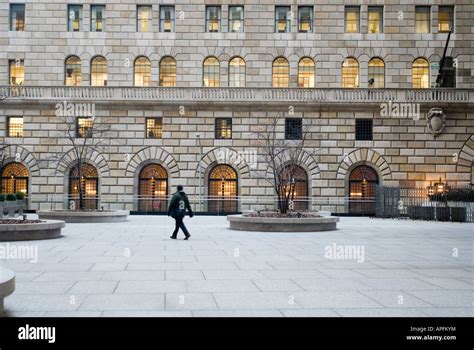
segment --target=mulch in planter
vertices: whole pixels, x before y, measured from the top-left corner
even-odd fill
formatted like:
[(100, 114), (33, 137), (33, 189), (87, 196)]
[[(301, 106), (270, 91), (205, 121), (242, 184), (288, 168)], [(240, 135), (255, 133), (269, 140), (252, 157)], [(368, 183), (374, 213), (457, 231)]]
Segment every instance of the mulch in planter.
[(243, 216), (248, 217), (252, 217), (285, 218), (310, 218), (321, 217), (321, 216), (318, 212), (314, 211), (310, 211), (294, 212), (296, 211), (287, 212), (286, 214), (282, 214), (276, 211), (258, 211), (256, 212), (255, 212), (243, 214)]
[(23, 224), (27, 224), (40, 223), (45, 222), (41, 220), (25, 220), (7, 219), (3, 219), (1, 220), (0, 221), (0, 225), (3, 224), (19, 224), (19, 225)]

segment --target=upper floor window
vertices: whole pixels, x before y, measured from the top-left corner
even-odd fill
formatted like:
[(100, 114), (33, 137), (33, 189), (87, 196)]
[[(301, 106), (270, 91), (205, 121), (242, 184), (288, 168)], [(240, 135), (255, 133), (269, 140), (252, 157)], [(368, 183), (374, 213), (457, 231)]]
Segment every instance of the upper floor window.
[(301, 140), (302, 138), (302, 119), (300, 118), (285, 118), (285, 139), (288, 140)]
[(287, 33), (291, 31), (291, 10), (290, 6), (276, 6), (275, 9), (275, 32), (280, 33)]
[(305, 57), (300, 60), (298, 66), (298, 87), (303, 88), (313, 88), (315, 85), (315, 64), (313, 60), (309, 57)]
[(373, 139), (373, 120), (371, 119), (364, 119), (360, 118), (362, 119), (356, 119), (355, 130), (355, 140), (366, 141), (374, 140)]
[(298, 31), (304, 33), (312, 32), (313, 30), (313, 7), (311, 6), (299, 6), (298, 11)]
[(24, 60), (18, 59), (14, 60), (10, 60), (9, 63), (9, 83), (12, 85), (23, 85), (24, 81), (25, 70), (24, 69)]
[(161, 139), (162, 137), (163, 126), (161, 117), (155, 118), (157, 117), (154, 117), (150, 118), (146, 118), (146, 138), (151, 139)]
[(93, 32), (101, 32), (105, 31), (106, 13), (106, 9), (105, 5), (91, 5), (91, 26), (90, 31)]
[(221, 7), (219, 6), (207, 6), (206, 9), (206, 31), (209, 32), (219, 32), (220, 30), (221, 11)]
[(10, 4), (10, 21), (9, 30), (12, 31), (24, 31), (25, 29), (25, 4)]
[(385, 69), (384, 62), (382, 59), (378, 58), (373, 58), (369, 61), (368, 66), (368, 70), (369, 88), (384, 88), (385, 86)]
[(90, 117), (78, 117), (76, 120), (76, 138), (91, 138), (93, 135), (93, 119)]
[(107, 86), (107, 61), (104, 57), (100, 56), (97, 56), (92, 59), (91, 64), (91, 85), (94, 86)]
[(279, 57), (273, 62), (272, 73), (272, 86), (274, 87), (287, 88), (289, 85), (289, 65), (288, 61), (284, 58), (283, 57)]
[(176, 62), (174, 58), (170, 57), (164, 57), (160, 62), (160, 67), (159, 73), (160, 77), (159, 82), (160, 86), (171, 87), (177, 86), (176, 85)]
[(430, 6), (416, 6), (415, 9), (415, 32), (418, 33), (430, 33), (431, 23), (430, 14), (431, 10)]
[(368, 33), (383, 33), (383, 6), (369, 6), (368, 9)]
[(232, 87), (245, 87), (246, 81), (246, 66), (245, 62), (242, 58), (238, 57), (235, 57), (230, 60), (229, 65), (229, 86)]
[(151, 13), (152, 7), (148, 5), (141, 5), (137, 6), (137, 32), (147, 32), (151, 31)]
[(218, 139), (231, 139), (232, 137), (232, 119), (230, 118), (216, 118), (215, 121), (215, 138)]
[(446, 87), (455, 88), (456, 86), (456, 67), (455, 60), (452, 58), (454, 57), (446, 56), (443, 63), (442, 62), (442, 67), (440, 74), (441, 72), (441, 81), (438, 82), (440, 87)]
[(342, 69), (342, 88), (357, 88), (359, 85), (359, 66), (358, 61), (354, 58), (348, 58), (343, 62)]
[(454, 7), (452, 6), (439, 6), (438, 11), (438, 32), (442, 33), (445, 32), (449, 32), (451, 29), (454, 33)]
[(345, 6), (345, 32), (348, 33), (359, 33), (360, 31), (360, 7), (358, 6)]
[(412, 84), (413, 88), (430, 88), (430, 72), (429, 63), (426, 59), (422, 58), (418, 58), (413, 62), (412, 71)]
[(242, 6), (229, 6), (229, 32), (243, 32), (244, 30), (244, 7)]
[(174, 32), (175, 20), (175, 7), (173, 6), (160, 6), (160, 31), (163, 32)]
[(203, 66), (203, 87), (220, 87), (220, 64), (217, 58), (213, 57), (209, 57), (204, 60)]
[(73, 31), (75, 32), (82, 31), (83, 17), (83, 6), (81, 5), (68, 5), (68, 31)]
[(81, 84), (81, 61), (79, 57), (75, 56), (71, 56), (66, 59), (65, 64), (65, 85), (68, 86), (80, 86)]
[(7, 137), (16, 138), (22, 138), (23, 136), (23, 117), (8, 117), (7, 120)]
[(137, 86), (145, 87), (150, 86), (151, 80), (151, 65), (150, 61), (147, 57), (141, 56), (142, 57), (138, 57), (135, 61), (134, 68), (134, 85)]

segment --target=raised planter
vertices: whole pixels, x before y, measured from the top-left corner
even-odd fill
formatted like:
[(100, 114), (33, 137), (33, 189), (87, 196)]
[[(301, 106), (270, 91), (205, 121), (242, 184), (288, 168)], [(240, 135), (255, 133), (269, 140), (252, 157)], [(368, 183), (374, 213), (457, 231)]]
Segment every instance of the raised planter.
[(22, 224), (0, 224), (0, 241), (12, 241), (35, 240), (40, 240), (57, 238), (61, 236), (61, 229), (65, 227), (65, 222), (56, 220), (45, 220), (41, 222)]
[(63, 220), (67, 223), (103, 223), (126, 222), (129, 214), (129, 211), (112, 210), (108, 211), (107, 210), (101, 211), (67, 211), (69, 210), (61, 211), (47, 211), (41, 210), (36, 212), (40, 220), (41, 219)]
[(230, 224), (230, 229), (234, 230), (247, 231), (278, 232), (314, 232), (335, 230), (337, 229), (336, 225), (339, 221), (339, 217), (326, 216), (316, 217), (294, 218), (261, 217), (254, 217), (239, 215), (228, 215), (227, 218)]
[(0, 315), (2, 315), (4, 311), (4, 298), (8, 296), (14, 292), (15, 288), (15, 277), (14, 272), (1, 266), (0, 267)]

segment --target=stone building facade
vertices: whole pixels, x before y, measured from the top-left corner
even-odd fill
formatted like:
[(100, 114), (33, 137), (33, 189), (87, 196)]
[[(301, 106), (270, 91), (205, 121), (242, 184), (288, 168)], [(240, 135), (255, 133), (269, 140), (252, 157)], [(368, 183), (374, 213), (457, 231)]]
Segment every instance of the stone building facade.
[[(284, 139), (289, 132), (285, 119), (301, 119), (301, 127), (312, 126), (302, 167), (306, 175), (300, 196), (308, 201), (310, 208), (345, 213), (351, 211), (349, 203), (360, 189), (353, 171), (362, 165), (372, 170), (378, 184), (422, 189), (438, 179), (459, 186), (472, 185), (474, 148), (474, 55), (473, 6), (471, 0), (452, 0), (449, 4), (435, 0), (417, 0), (413, 2), (351, 0), (293, 1), (282, 4), (273, 0), (236, 2), (225, 0), (103, 1), (69, 2), (54, 0), (39, 0), (25, 2), (0, 0), (0, 136), (5, 169), (10, 162), (23, 165), (28, 174), (12, 174), (25, 180), (30, 209), (69, 207), (75, 157), (64, 131), (65, 120), (57, 112), (61, 105), (92, 105), (95, 119), (111, 126), (102, 148), (87, 151), (87, 162), (97, 170), (91, 192), (98, 197), (96, 206), (145, 211), (162, 211), (165, 205), (139, 202), (157, 192), (170, 194), (174, 185), (183, 183), (199, 211), (213, 211), (207, 196), (239, 198), (235, 207), (218, 207), (217, 211), (255, 209), (273, 206), (273, 188), (263, 176), (268, 165), (261, 156), (255, 134), (276, 116), (282, 116), (278, 137)], [(453, 29), (447, 52), (453, 63), (455, 80), (451, 88), (434, 88), (447, 37), (445, 23), (451, 21)], [(231, 138), (215, 138), (218, 118), (231, 119)], [(155, 177), (141, 177), (142, 171), (150, 164), (161, 165), (160, 180), (149, 189), (146, 181), (158, 181)], [(150, 138), (146, 126), (148, 118), (159, 118), (161, 137)], [(213, 178), (215, 166), (227, 163), (234, 175)], [(300, 7), (310, 7), (309, 32), (304, 32)], [(13, 118), (21, 118), (22, 136), (12, 135)], [(243, 5), (243, 17), (231, 17), (231, 6)], [(424, 28), (420, 21), (421, 7), (428, 8), (428, 21)], [(277, 6), (287, 6), (285, 19), (277, 21)], [(140, 6), (149, 5), (149, 16), (145, 25)], [(166, 5), (172, 10), (172, 18), (159, 16)], [(229, 62), (238, 57), (245, 63), (237, 68)], [(172, 72), (163, 63), (165, 58), (172, 58)], [(12, 175), (6, 173), (2, 175), (5, 189)], [(301, 63), (305, 57), (315, 64), (303, 67)], [(172, 31), (163, 31), (167, 21), (172, 21)], [(430, 124), (433, 115), (440, 116), (438, 125)], [(11, 6), (24, 4), (24, 20), (21, 24), (21, 7)], [(207, 7), (218, 6), (217, 18)], [(96, 5), (106, 5), (98, 17)], [(218, 32), (208, 32), (216, 20)], [(137, 65), (141, 56), (150, 64)], [(394, 112), (406, 107), (414, 109), (402, 113)], [(374, 69), (375, 58), (383, 62)], [(215, 59), (208, 67), (204, 63), (210, 58)], [(238, 26), (230, 19), (242, 19)], [(98, 56), (102, 63), (93, 67)], [(76, 113), (74, 118), (87, 117)]]

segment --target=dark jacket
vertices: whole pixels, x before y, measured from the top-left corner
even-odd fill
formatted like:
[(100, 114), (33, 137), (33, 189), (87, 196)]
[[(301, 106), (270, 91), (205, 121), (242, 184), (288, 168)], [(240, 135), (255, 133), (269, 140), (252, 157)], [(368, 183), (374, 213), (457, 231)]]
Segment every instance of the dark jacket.
[(191, 217), (193, 216), (193, 212), (190, 205), (188, 198), (185, 192), (183, 191), (176, 191), (178, 192), (174, 193), (171, 199), (170, 204), (168, 210), (168, 216), (177, 217), (184, 217), (185, 215), (186, 209), (187, 209)]

